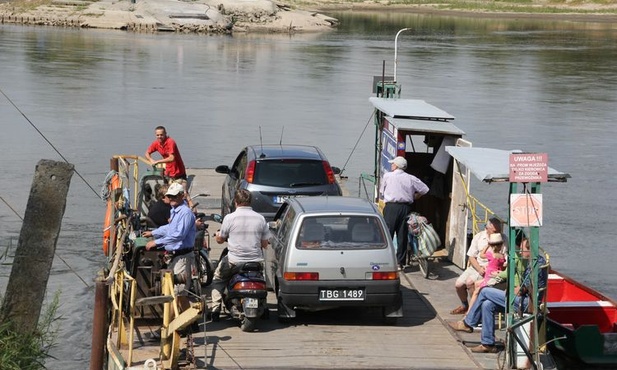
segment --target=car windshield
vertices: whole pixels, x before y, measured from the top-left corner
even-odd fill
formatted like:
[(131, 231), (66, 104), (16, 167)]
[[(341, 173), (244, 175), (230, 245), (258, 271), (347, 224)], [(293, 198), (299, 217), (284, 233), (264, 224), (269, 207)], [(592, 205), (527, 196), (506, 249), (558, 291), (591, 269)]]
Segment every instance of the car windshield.
[(303, 220), (296, 243), (296, 247), (300, 249), (377, 249), (387, 247), (386, 238), (378, 218), (371, 216), (342, 216), (316, 217), (308, 217)]
[(329, 184), (327, 178), (322, 161), (285, 159), (287, 160), (267, 160), (259, 161), (256, 166), (254, 184), (289, 188)]

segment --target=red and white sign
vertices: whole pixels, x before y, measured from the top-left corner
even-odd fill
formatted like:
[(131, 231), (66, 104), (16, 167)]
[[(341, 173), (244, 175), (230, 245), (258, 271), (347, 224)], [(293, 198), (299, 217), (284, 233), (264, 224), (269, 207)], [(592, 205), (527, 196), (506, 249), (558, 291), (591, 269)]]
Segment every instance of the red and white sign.
[(542, 205), (542, 194), (510, 194), (510, 226), (523, 227), (542, 226), (542, 216), (543, 212)]
[(510, 154), (509, 163), (509, 182), (520, 182), (524, 183), (533, 182), (547, 182), (548, 168), (548, 157), (547, 153), (515, 153)]

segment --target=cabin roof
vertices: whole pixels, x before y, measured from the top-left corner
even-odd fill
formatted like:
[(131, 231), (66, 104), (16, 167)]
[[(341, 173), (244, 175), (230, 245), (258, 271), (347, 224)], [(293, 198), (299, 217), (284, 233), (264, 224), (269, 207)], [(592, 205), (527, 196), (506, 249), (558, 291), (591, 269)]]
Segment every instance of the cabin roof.
[(400, 131), (416, 131), (424, 133), (433, 133), (462, 136), (466, 133), (450, 122), (446, 121), (428, 120), (421, 120), (405, 118), (393, 118), (389, 116), (384, 117)]
[[(490, 182), (509, 182), (509, 156), (513, 153), (522, 153), (522, 150), (504, 150), (488, 148), (447, 146), (446, 151), (455, 159), (462, 164), (481, 181)], [(571, 177), (569, 174), (560, 172), (548, 166), (548, 182), (565, 182)]]
[(370, 97), (369, 100), (375, 108), (383, 112), (390, 117), (397, 118), (401, 117), (423, 119), (446, 120), (453, 120), (455, 117), (444, 111), (422, 100), (408, 99), (400, 99), (386, 98)]
[(386, 118), (393, 126), (402, 131), (413, 131), (425, 133), (434, 133), (459, 136), (465, 135), (466, 133), (450, 122), (454, 117), (446, 112), (422, 100), (382, 98), (372, 97), (368, 100), (373, 104), (374, 108), (386, 114)]

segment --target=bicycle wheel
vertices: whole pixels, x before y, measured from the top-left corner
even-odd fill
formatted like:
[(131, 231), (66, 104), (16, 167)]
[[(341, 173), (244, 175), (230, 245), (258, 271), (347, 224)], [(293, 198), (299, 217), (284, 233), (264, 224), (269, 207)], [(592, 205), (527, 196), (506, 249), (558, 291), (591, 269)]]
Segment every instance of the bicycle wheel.
[(202, 287), (198, 278), (196, 277), (195, 277), (191, 279), (191, 286), (190, 291), (196, 295), (194, 296), (201, 297), (202, 293)]
[(207, 286), (211, 284), (213, 277), (214, 273), (214, 269), (209, 259), (207, 252), (203, 249), (199, 250), (197, 265), (199, 273), (199, 279), (201, 283), (201, 286)]

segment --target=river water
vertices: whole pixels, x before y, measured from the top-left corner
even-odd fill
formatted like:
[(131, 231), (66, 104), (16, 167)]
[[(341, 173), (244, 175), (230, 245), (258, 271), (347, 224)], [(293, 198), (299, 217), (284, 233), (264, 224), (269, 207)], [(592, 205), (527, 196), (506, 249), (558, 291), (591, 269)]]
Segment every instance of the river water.
[[(615, 260), (617, 181), (614, 174), (617, 110), (617, 25), (609, 23), (584, 23), (549, 21), (478, 19), (398, 13), (331, 13), (342, 21), (339, 30), (319, 34), (214, 36), (167, 34), (148, 35), (104, 30), (84, 30), (0, 25), (0, 122), (5, 174), (0, 180), (0, 219), (0, 247), (16, 246), (21, 224), (19, 217), (24, 214), (35, 165), (41, 159), (69, 160), (78, 171), (73, 178), (48, 292), (61, 291), (62, 328), (48, 368), (83, 369), (89, 358), (94, 275), (106, 263), (100, 247), (104, 204), (97, 196), (113, 154), (142, 154), (153, 138), (153, 127), (163, 123), (178, 143), (187, 167), (211, 168), (219, 164), (230, 164), (242, 146), (259, 142), (319, 144), (334, 165), (345, 168), (352, 194), (357, 192), (359, 174), (372, 172), (372, 125), (362, 134), (372, 114), (370, 103), (372, 75), (381, 75), (384, 60), (387, 74), (392, 74), (395, 33), (404, 26), (412, 29), (399, 36), (397, 78), (403, 85), (403, 97), (423, 99), (458, 117), (455, 122), (476, 146), (547, 152), (550, 166), (573, 176), (567, 183), (544, 184), (544, 225), (541, 231), (541, 245), (550, 253), (553, 266), (617, 299)], [(507, 202), (507, 186), (473, 183), (474, 193), (494, 210), (504, 212)], [(4, 291), (11, 268), (4, 264), (0, 268), (0, 288)]]

